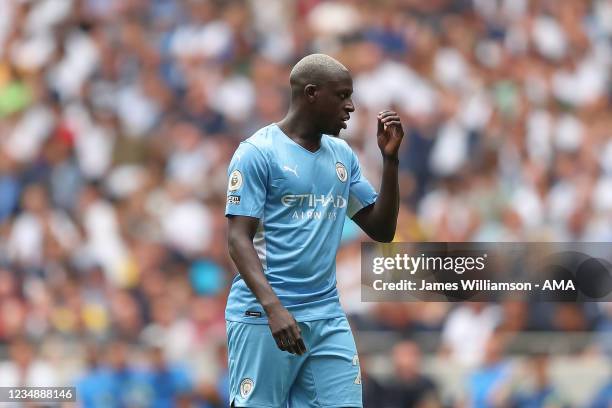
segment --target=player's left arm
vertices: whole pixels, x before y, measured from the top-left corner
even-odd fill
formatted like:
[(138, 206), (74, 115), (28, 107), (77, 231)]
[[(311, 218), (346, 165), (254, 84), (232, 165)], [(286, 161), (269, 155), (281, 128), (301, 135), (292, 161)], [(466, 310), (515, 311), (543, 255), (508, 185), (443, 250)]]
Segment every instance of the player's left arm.
[(398, 153), (404, 134), (400, 118), (396, 112), (387, 110), (378, 114), (377, 142), (383, 157), (383, 167), (380, 191), (376, 200), (373, 204), (365, 207), (355, 214), (352, 219), (373, 239), (380, 242), (391, 242), (395, 236), (399, 206), (399, 189), (398, 174), (399, 162)]

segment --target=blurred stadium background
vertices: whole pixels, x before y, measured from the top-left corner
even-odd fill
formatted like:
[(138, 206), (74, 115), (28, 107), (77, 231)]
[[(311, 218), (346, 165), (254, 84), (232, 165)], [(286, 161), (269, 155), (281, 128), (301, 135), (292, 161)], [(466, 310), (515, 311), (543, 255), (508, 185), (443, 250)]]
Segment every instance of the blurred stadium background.
[[(388, 0), (372, 1), (52, 0), (0, 0), (0, 385), (77, 385), (84, 407), (226, 406), (227, 383), (223, 310), (233, 268), (226, 253), (224, 207), (227, 163), (237, 144), (262, 126), (281, 118), (287, 106), (289, 68), (304, 54), (323, 51), (340, 59), (353, 73), (357, 110), (343, 135), (359, 155), (365, 174), (377, 186), (382, 163), (375, 141), (375, 112), (390, 106), (401, 112), (407, 133), (401, 156), (401, 217), (396, 240), (467, 241), (612, 241), (612, 0)], [(612, 407), (612, 304), (533, 304), (526, 300), (479, 304), (407, 303), (360, 303), (359, 242), (366, 238), (348, 222), (338, 257), (338, 284), (359, 345), (367, 407), (459, 406), (490, 407)]]

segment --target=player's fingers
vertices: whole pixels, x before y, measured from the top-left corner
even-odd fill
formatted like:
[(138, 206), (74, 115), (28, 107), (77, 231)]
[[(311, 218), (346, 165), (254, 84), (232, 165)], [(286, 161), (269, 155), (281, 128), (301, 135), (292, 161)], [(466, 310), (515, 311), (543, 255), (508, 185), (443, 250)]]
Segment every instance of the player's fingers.
[(379, 113), (378, 116), (379, 118), (383, 119), (390, 116), (398, 116), (396, 112), (388, 110), (387, 110)]
[(286, 350), (287, 348), (287, 351), (293, 354), (297, 354), (296, 342), (289, 331), (287, 331), (286, 334), (285, 340), (287, 345)]
[(301, 336), (301, 331), (297, 323), (296, 323), (289, 328), (291, 334), (296, 340), (300, 338)]
[(384, 126), (387, 127), (394, 126), (401, 127), (401, 122), (399, 121), (391, 121), (384, 123)]
[(300, 338), (297, 343), (298, 347), (299, 348), (301, 352), (300, 354), (303, 354), (307, 351), (306, 348), (305, 344), (302, 338)]
[(383, 122), (382, 122), (380, 117), (378, 117), (377, 121), (378, 133), (381, 134), (384, 130), (384, 126)]
[(294, 341), (294, 348), (297, 354), (300, 355), (303, 353), (299, 343), (301, 340), (301, 332), (297, 324), (295, 324), (295, 325), (291, 327), (292, 336)]
[(294, 341), (293, 340), (290, 352), (293, 354), (298, 355), (300, 355), (301, 354), (298, 347), (296, 342)]
[(381, 118), (381, 121), (384, 123), (386, 123), (394, 121), (400, 121), (400, 117), (396, 115), (391, 115), (393, 116), (387, 116), (383, 118)]
[(277, 334), (273, 336), (277, 345), (278, 348), (282, 351), (286, 351), (286, 349), (282, 339), (281, 334)]
[(283, 350), (288, 352), (293, 353), (293, 343), (294, 343), (291, 338), (290, 332), (288, 328), (285, 328), (287, 329), (283, 329), (279, 334), (279, 337), (283, 347)]
[(385, 121), (390, 120), (399, 120), (399, 115), (393, 112), (391, 113), (386, 114), (383, 116), (381, 116), (381, 120)]

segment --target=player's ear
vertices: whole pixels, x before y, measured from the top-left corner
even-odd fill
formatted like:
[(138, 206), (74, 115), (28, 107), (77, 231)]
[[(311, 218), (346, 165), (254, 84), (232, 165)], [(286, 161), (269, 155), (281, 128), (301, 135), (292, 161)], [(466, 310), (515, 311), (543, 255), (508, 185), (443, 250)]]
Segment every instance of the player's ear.
[(312, 102), (314, 102), (316, 98), (317, 90), (317, 86), (313, 84), (309, 84), (304, 87), (304, 95), (307, 101)]

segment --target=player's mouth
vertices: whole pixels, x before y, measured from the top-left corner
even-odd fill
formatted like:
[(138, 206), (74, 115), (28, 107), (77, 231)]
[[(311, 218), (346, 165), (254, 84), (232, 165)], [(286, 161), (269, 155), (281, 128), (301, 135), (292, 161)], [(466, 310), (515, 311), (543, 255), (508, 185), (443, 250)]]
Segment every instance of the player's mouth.
[(345, 129), (347, 128), (347, 124), (346, 122), (351, 118), (349, 117), (351, 116), (348, 115), (344, 116), (341, 120), (342, 124), (342, 128)]

